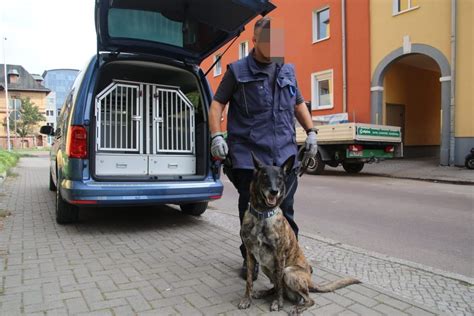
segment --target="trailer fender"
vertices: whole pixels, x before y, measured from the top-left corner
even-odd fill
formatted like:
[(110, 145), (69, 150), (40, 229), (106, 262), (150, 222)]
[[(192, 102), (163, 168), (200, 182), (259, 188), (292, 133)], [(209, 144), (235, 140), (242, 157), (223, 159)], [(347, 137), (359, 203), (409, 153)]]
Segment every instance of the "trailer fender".
[(332, 160), (331, 154), (325, 147), (319, 146), (318, 147), (318, 152), (320, 153), (322, 161), (328, 161)]

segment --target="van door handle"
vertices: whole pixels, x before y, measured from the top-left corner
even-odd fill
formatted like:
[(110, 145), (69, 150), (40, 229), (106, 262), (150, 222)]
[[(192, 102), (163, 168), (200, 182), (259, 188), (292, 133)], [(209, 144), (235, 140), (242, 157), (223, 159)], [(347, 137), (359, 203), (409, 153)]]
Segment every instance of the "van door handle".
[(127, 164), (116, 163), (116, 168), (124, 169), (127, 168)]
[(176, 163), (168, 163), (168, 168), (177, 168), (178, 166), (178, 164)]

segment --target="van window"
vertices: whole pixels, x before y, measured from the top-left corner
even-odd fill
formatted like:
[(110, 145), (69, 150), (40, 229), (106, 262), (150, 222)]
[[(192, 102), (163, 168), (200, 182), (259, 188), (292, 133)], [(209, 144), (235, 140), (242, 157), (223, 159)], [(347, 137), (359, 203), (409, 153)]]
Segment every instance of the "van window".
[(117, 38), (147, 41), (166, 44), (199, 52), (211, 45), (218, 37), (225, 36), (224, 32), (217, 29), (215, 27), (191, 20), (177, 21), (168, 18), (160, 12), (131, 9), (111, 8), (108, 14), (108, 32), (111, 38)]

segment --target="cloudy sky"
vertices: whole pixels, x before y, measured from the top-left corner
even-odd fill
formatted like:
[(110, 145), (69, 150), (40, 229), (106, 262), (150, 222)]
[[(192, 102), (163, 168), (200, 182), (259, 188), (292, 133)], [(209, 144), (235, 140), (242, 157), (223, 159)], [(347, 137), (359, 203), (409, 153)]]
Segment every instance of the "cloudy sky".
[[(6, 37), (5, 46), (7, 64), (21, 64), (31, 73), (41, 74), (45, 69), (64, 68), (82, 69), (88, 60), (96, 52), (96, 42), (94, 20), (94, 0), (0, 0), (0, 34), (2, 38)], [(4, 62), (3, 48), (0, 45), (0, 64)]]

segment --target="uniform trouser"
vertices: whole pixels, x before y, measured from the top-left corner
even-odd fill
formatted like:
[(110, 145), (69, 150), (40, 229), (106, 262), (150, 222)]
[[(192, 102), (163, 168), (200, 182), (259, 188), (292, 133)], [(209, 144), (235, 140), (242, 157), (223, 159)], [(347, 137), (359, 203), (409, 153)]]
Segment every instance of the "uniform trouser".
[[(250, 195), (249, 191), (251, 182), (253, 175), (253, 170), (245, 169), (232, 169), (233, 183), (239, 194), (239, 199), (238, 204), (240, 224), (242, 225), (243, 218), (248, 206)], [(280, 206), (286, 219), (287, 219), (297, 238), (298, 236), (298, 227), (294, 220), (294, 197), (297, 187), (297, 176), (295, 171), (292, 171), (287, 179), (286, 183), (287, 195)], [(240, 248), (244, 261), (246, 258), (246, 248), (242, 242)]]

